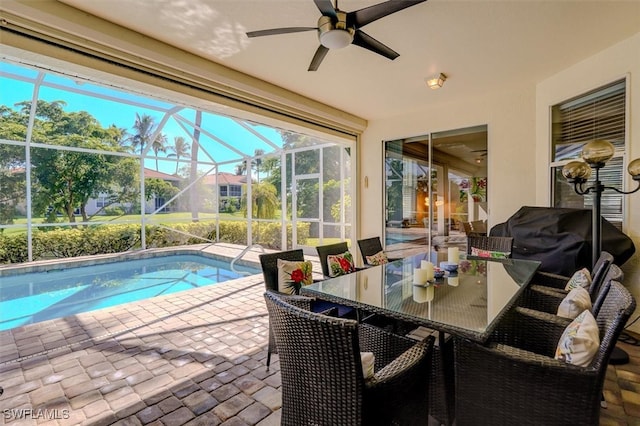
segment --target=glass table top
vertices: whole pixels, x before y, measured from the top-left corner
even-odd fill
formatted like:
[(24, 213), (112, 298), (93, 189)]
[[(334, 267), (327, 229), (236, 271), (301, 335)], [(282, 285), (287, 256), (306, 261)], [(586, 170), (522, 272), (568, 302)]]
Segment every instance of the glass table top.
[(420, 254), (379, 266), (370, 267), (350, 274), (314, 283), (301, 289), (301, 293), (349, 305), (396, 318), (481, 341), (486, 339), (503, 313), (510, 307), (529, 282), (540, 265), (537, 261), (515, 259), (493, 260), (470, 258), (460, 260), (457, 273), (448, 273), (442, 278), (433, 280), (423, 285), (414, 284), (415, 271), (428, 256)]

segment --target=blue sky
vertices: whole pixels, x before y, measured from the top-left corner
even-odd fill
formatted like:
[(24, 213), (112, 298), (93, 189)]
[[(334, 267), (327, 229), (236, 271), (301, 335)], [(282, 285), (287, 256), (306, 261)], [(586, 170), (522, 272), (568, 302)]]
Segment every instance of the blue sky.
[[(60, 100), (66, 103), (64, 110), (68, 112), (86, 111), (97, 119), (104, 128), (113, 124), (130, 132), (137, 114), (147, 114), (154, 117), (156, 123), (160, 123), (166, 111), (176, 106), (170, 103), (93, 84), (53, 74), (47, 74), (44, 82), (55, 86), (40, 85), (39, 99), (50, 102)], [(242, 153), (251, 154), (257, 149), (262, 149), (266, 152), (273, 151), (271, 147), (227, 117), (204, 112), (202, 127)], [(14, 104), (32, 99), (34, 83), (20, 80), (24, 79), (34, 80), (38, 74), (36, 70), (4, 62), (0, 63), (0, 104), (14, 108)], [(199, 141), (216, 163), (240, 159), (240, 154), (219, 144), (203, 133)], [(188, 124), (184, 123), (188, 133), (181, 127), (176, 119), (170, 117), (162, 131), (167, 137), (168, 145), (173, 145), (174, 137), (181, 136), (191, 144), (190, 132), (194, 131)], [(275, 129), (265, 126), (253, 126), (254, 130), (281, 147), (282, 143), (280, 135)], [(159, 161), (160, 172), (175, 173), (176, 161)], [(195, 111), (189, 108), (184, 108), (178, 114), (192, 123), (195, 119)], [(74, 89), (102, 95), (112, 99), (97, 98), (83, 93), (73, 92)], [(233, 172), (235, 163), (221, 167), (222, 171)], [(155, 160), (147, 160), (146, 167), (155, 168)], [(198, 156), (205, 161), (212, 161), (208, 158)]]

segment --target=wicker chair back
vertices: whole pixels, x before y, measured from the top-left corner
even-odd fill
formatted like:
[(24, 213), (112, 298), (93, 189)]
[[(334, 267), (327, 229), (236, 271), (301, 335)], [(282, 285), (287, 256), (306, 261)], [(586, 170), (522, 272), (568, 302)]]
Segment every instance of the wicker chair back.
[(335, 255), (342, 254), (348, 250), (347, 242), (341, 242), (322, 246), (317, 246), (316, 248), (318, 255), (323, 274), (325, 277), (329, 277), (329, 268), (327, 258), (330, 255)]
[(378, 253), (383, 250), (381, 241), (379, 237), (372, 237), (370, 238), (358, 240), (358, 244), (359, 248), (362, 258), (364, 264), (367, 265), (369, 264), (366, 257), (374, 255)]
[(280, 259), (290, 261), (304, 261), (303, 249), (296, 249), (294, 250), (284, 251), (267, 254), (263, 254), (259, 256), (266, 289), (269, 290), (278, 291), (278, 281), (277, 260)]

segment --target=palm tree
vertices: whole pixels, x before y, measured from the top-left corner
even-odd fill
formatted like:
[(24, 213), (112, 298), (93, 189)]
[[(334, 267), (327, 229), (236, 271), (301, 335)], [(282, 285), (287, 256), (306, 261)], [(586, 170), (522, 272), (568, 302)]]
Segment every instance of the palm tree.
[[(202, 120), (202, 110), (196, 110), (195, 125), (193, 133), (193, 148), (191, 153), (190, 176), (190, 182), (193, 183), (197, 178), (197, 170), (198, 162), (197, 164), (200, 136), (200, 131)], [(199, 196), (195, 185), (191, 185), (189, 193), (189, 200), (191, 208), (192, 218), (193, 222), (199, 222), (199, 202), (198, 204)]]
[[(159, 132), (152, 141), (151, 138), (156, 133), (157, 127), (153, 117), (149, 115), (136, 113), (136, 119), (133, 126), (134, 134), (129, 139), (129, 141), (134, 152), (135, 152), (137, 147), (140, 147), (140, 155), (144, 153), (146, 147), (150, 144), (157, 158), (158, 152), (166, 152), (166, 136)], [(156, 170), (158, 170), (158, 160), (156, 157)]]
[(157, 136), (152, 143), (151, 147), (154, 152), (155, 156), (156, 170), (159, 171), (158, 160), (158, 153), (161, 152), (165, 153), (167, 149), (166, 145), (167, 141), (165, 134), (158, 134)]
[[(263, 161), (261, 157), (266, 152), (262, 149), (255, 149), (254, 153), (254, 157), (258, 157), (251, 160), (251, 168), (256, 170), (257, 176), (257, 182), (261, 182), (260, 181), (259, 175)], [(246, 161), (243, 161), (235, 166), (235, 175), (243, 175), (247, 170)]]
[(185, 157), (189, 156), (190, 148), (191, 150), (190, 144), (186, 142), (185, 138), (179, 136), (174, 138), (174, 146), (168, 146), (166, 149), (173, 152), (168, 155), (168, 157), (176, 157), (176, 166), (175, 175), (178, 175), (179, 160), (181, 157)]
[(150, 138), (153, 133), (154, 124), (154, 120), (151, 116), (144, 114), (142, 116), (136, 113), (136, 117), (133, 127), (134, 133), (129, 137), (129, 141), (134, 152), (136, 151), (137, 147), (140, 147), (140, 154), (142, 154), (146, 145), (147, 145)]

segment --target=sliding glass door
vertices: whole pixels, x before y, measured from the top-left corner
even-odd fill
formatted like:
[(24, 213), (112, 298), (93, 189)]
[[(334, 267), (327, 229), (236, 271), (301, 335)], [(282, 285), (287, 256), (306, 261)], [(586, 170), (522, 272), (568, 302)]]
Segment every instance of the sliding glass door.
[(385, 245), (387, 249), (405, 255), (424, 250), (426, 245), (441, 248), (452, 246), (465, 246), (467, 233), (473, 224), (477, 232), (486, 232), (487, 206), (487, 126), (475, 127), (442, 132), (385, 142)]

